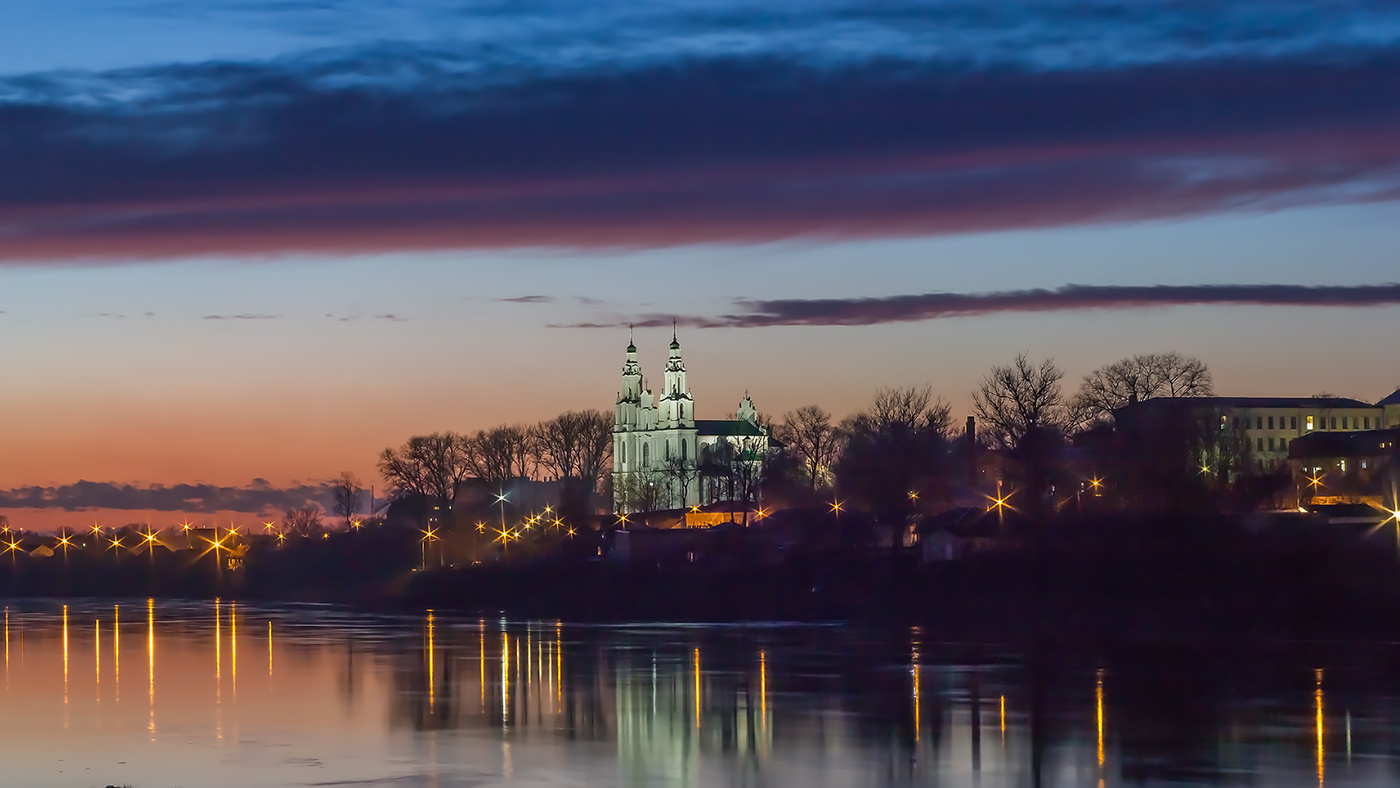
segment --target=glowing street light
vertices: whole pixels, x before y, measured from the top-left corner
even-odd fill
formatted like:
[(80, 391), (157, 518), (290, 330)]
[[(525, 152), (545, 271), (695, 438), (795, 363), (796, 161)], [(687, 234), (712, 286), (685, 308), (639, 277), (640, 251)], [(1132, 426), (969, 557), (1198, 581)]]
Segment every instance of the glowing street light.
[(830, 505), (830, 511), (838, 516), (843, 510), (843, 503), (838, 500), (834, 500)]

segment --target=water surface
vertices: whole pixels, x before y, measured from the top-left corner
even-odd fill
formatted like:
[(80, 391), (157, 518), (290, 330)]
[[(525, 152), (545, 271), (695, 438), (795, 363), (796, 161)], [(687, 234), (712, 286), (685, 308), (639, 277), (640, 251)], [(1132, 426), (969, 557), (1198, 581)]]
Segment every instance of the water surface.
[(884, 630), (830, 626), (577, 626), (554, 622), (511, 622), (431, 614), (386, 618), (315, 606), (264, 607), (224, 602), (170, 604), (141, 601), (10, 602), (5, 611), (1, 737), (6, 751), (4, 784), (51, 786), (445, 786), (514, 785), (841, 786), (890, 785), (1065, 786), (1159, 785), (1382, 786), (1400, 782), (1400, 716), (1393, 679), (1398, 653), (1390, 646), (1332, 648), (1292, 644), (1225, 650), (1202, 645), (1044, 651), (936, 641), (915, 629)]

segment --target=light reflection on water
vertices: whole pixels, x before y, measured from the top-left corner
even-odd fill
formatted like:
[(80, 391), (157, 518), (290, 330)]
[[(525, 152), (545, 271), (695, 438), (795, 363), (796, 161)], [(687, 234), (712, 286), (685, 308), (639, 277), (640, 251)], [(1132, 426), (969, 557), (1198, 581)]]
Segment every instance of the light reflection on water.
[[(763, 786), (925, 785), (1036, 786), (1211, 784), (1378, 786), (1397, 782), (1400, 722), (1391, 672), (1395, 649), (1381, 646), (1318, 667), (1290, 646), (1246, 656), (1166, 648), (1087, 657), (1028, 658), (1008, 649), (942, 643), (917, 629), (865, 633), (838, 627), (569, 626), (555, 622), (518, 623), (443, 615), (384, 617), (314, 606), (264, 607), (225, 601), (176, 605), (135, 600), (122, 603), (13, 602), (4, 611), (5, 672), (0, 733), (8, 749), (4, 784), (175, 786), (377, 785), (448, 786), (489, 784)], [(135, 693), (121, 694), (121, 657), (147, 666)]]

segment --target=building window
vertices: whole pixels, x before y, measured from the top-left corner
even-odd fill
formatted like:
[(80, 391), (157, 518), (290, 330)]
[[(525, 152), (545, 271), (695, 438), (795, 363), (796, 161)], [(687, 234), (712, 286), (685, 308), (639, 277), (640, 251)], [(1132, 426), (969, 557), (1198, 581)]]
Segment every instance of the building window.
[(680, 443), (680, 458), (683, 462), (688, 459), (688, 443), (686, 440), (682, 439)]
[(641, 466), (645, 468), (649, 467), (649, 444), (643, 444)]
[(1257, 439), (1257, 450), (1261, 452), (1264, 450), (1264, 439), (1261, 437)]
[(1363, 417), (1364, 424), (1363, 429), (1370, 429), (1370, 417)]
[(1268, 448), (1270, 452), (1274, 451), (1275, 447), (1275, 438), (1271, 436), (1268, 439)]
[(1263, 429), (1263, 417), (1259, 415), (1256, 419), (1256, 429)]
[(1310, 431), (1314, 430), (1314, 416), (1310, 415), (1306, 417), (1306, 430)]
[(1273, 416), (1269, 416), (1268, 419), (1268, 429), (1273, 430), (1275, 427), (1275, 420)]
[(621, 446), (621, 455), (620, 459), (622, 464), (625, 465), (627, 461), (627, 445), (624, 441)]
[(1290, 429), (1297, 430), (1298, 426), (1298, 421), (1297, 416), (1291, 416), (1290, 419), (1290, 425), (1291, 423)]
[(1330, 421), (1331, 429), (1336, 431), (1337, 427), (1337, 417), (1333, 416)]
[(1349, 429), (1349, 421), (1348, 417), (1343, 416), (1342, 419), (1342, 429), (1345, 430)]

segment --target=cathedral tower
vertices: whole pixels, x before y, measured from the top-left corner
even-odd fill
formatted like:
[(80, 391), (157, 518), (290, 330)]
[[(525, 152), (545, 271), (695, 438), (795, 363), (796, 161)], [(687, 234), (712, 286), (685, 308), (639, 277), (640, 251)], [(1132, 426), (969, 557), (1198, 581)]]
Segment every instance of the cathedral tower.
[(663, 429), (694, 428), (694, 402), (686, 382), (686, 370), (682, 359), (680, 346), (673, 327), (673, 340), (670, 345), (668, 361), (665, 370), (665, 385), (659, 405), (659, 426)]

